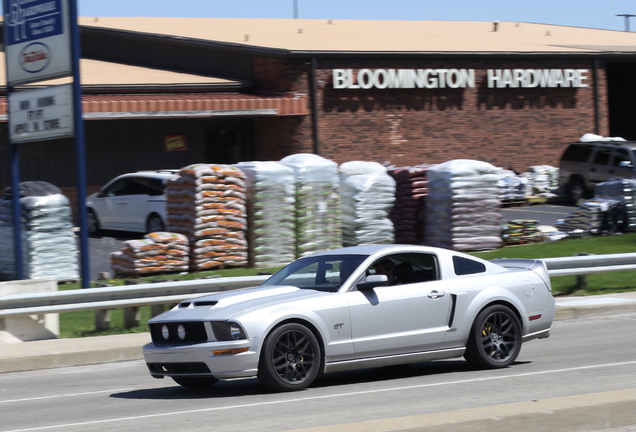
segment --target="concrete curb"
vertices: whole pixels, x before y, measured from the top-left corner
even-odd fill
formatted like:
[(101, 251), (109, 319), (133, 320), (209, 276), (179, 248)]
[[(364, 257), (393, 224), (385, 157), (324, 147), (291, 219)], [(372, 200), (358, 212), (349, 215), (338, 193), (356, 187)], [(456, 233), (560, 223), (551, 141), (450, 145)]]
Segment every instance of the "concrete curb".
[(302, 429), (286, 432), (389, 432), (393, 431), (408, 432), (472, 432), (476, 431), (507, 432), (514, 430), (534, 430), (543, 432), (582, 431), (589, 431), (636, 425), (636, 389), (623, 390), (501, 405), (495, 407), (477, 408), (422, 415), (362, 422), (351, 424), (336, 425)]

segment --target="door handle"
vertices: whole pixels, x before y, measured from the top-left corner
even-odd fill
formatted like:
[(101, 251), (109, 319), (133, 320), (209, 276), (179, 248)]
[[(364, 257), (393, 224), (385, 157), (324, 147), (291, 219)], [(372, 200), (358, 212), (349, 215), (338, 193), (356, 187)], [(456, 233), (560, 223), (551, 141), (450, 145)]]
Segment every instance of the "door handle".
[(445, 296), (445, 293), (443, 292), (439, 292), (435, 290), (433, 291), (431, 291), (428, 295), (427, 293), (427, 297), (434, 299), (437, 299)]

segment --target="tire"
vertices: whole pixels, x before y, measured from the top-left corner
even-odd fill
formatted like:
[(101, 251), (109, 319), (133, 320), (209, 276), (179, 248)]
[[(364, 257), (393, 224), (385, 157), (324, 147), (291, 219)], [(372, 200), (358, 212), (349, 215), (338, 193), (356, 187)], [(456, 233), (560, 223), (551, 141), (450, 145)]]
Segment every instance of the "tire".
[(154, 213), (149, 216), (147, 221), (146, 228), (147, 233), (157, 232), (165, 230), (165, 226), (160, 216)]
[(571, 178), (568, 188), (569, 190), (570, 199), (572, 203), (576, 204), (582, 199), (586, 198), (587, 194), (587, 190), (583, 181), (579, 178)]
[(321, 362), (321, 351), (320, 346), (314, 334), (306, 327), (300, 324), (290, 323), (276, 328), (267, 336), (262, 349), (258, 372), (258, 377), (262, 384), (276, 391), (294, 391), (306, 388), (313, 382), (318, 373)]
[(94, 210), (88, 208), (87, 213), (87, 228), (89, 235), (93, 235), (98, 233), (100, 230), (100, 224), (96, 214)]
[(213, 377), (171, 377), (175, 382), (181, 386), (192, 389), (206, 389), (211, 387), (219, 381), (219, 380)]
[(515, 361), (521, 349), (522, 339), (522, 333), (520, 321), (517, 317), (508, 307), (501, 305), (493, 305), (482, 310), (474, 321), (466, 347), (465, 359), (475, 367), (490, 369), (507, 367)]

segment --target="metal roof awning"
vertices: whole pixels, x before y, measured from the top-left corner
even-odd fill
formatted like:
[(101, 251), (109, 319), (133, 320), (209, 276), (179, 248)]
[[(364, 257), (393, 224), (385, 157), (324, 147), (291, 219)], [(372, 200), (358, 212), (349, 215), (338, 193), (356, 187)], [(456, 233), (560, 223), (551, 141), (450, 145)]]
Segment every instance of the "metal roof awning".
[[(82, 100), (83, 118), (87, 120), (114, 119), (171, 118), (184, 118), (222, 116), (286, 116), (309, 115), (307, 95), (293, 93), (275, 96), (252, 94), (156, 94), (134, 95), (83, 95)], [(1, 97), (0, 102), (0, 120), (7, 120), (7, 113), (8, 109), (6, 97)]]

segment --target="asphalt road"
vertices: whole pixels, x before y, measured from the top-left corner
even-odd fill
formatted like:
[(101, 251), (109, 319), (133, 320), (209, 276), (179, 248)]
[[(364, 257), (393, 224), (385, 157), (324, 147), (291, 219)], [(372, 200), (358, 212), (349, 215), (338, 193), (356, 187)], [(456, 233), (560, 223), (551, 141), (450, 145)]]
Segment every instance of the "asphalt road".
[[(89, 239), (89, 250), (90, 276), (91, 280), (97, 280), (100, 272), (110, 272), (109, 254), (122, 248), (122, 242), (126, 240), (143, 238), (144, 233), (135, 233), (115, 231), (104, 231)], [(535, 206), (513, 207), (503, 208), (502, 211), (503, 220), (526, 219), (539, 220), (541, 225), (554, 225), (558, 219), (562, 219), (576, 209), (576, 207), (551, 205), (533, 205)]]
[(615, 316), (555, 322), (551, 338), (525, 343), (518, 361), (512, 366), (502, 370), (474, 370), (461, 359), (423, 363), (401, 367), (380, 368), (321, 376), (305, 391), (293, 393), (271, 393), (254, 379), (221, 382), (207, 391), (192, 391), (178, 387), (170, 379), (156, 380), (150, 377), (143, 362), (138, 361), (0, 375), (0, 432), (55, 430), (74, 432), (123, 430), (138, 431), (282, 431), (473, 408), (481, 408), (495, 416), (502, 404), (540, 400), (636, 388), (636, 314)]

